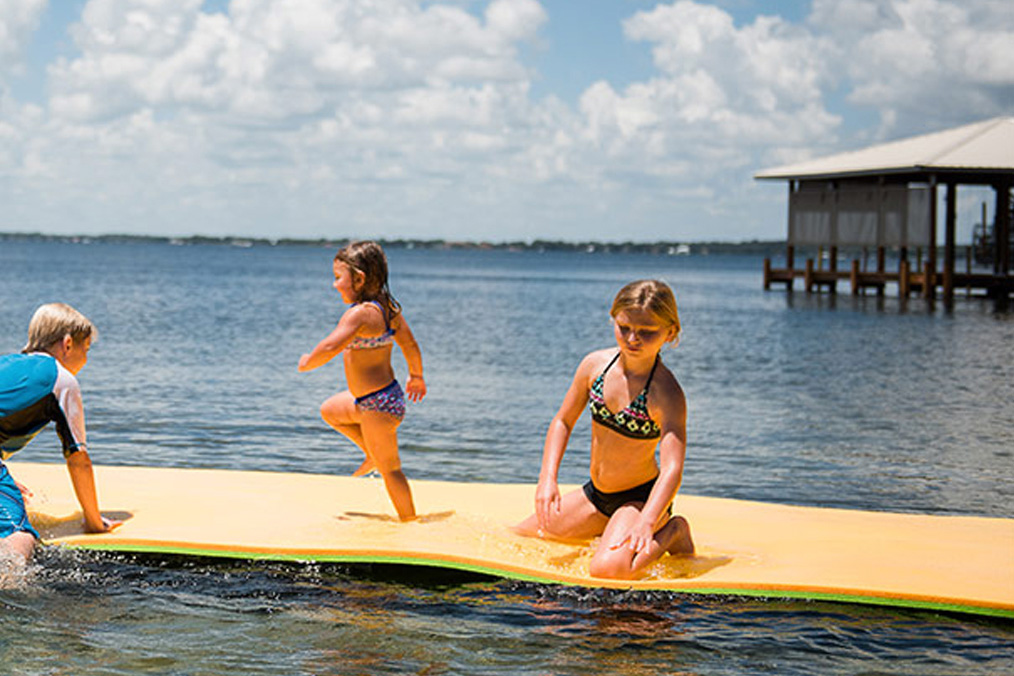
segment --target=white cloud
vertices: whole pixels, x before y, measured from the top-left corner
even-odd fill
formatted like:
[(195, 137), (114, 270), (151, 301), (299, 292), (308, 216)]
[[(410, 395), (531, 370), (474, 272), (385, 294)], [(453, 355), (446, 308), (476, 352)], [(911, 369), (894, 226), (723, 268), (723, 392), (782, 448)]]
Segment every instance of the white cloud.
[[(782, 208), (773, 201), (761, 208), (765, 199), (750, 177), (761, 165), (779, 163), (787, 155), (833, 144), (841, 119), (827, 108), (824, 92), (835, 83), (828, 62), (830, 46), (823, 38), (775, 17), (759, 17), (751, 23), (737, 27), (731, 15), (716, 7), (684, 0), (633, 15), (623, 25), (627, 39), (650, 43), (657, 74), (617, 92), (608, 82), (597, 82), (584, 93), (579, 104), (585, 123), (580, 137), (588, 144), (579, 163), (590, 167), (588, 180), (600, 194), (614, 192), (617, 200), (635, 199), (658, 219), (714, 221), (717, 213), (736, 213), (736, 218), (723, 220), (713, 237), (745, 237), (765, 226), (779, 230)], [(775, 225), (763, 223), (769, 217)]]
[[(0, 188), (24, 175), (34, 175), (37, 171), (35, 156), (31, 150), (30, 131), (39, 127), (42, 111), (36, 106), (19, 104), (9, 93), (8, 86), (12, 79), (22, 73), (24, 52), (39, 24), (42, 13), (46, 6), (45, 0), (0, 0)], [(0, 192), (0, 204), (4, 203), (3, 192)]]
[[(633, 14), (621, 26), (628, 41), (652, 52), (653, 74), (623, 87), (604, 80), (591, 82), (574, 107), (550, 96), (534, 100), (523, 46), (539, 41), (550, 17), (536, 0), (457, 1), (389, 0), (232, 0), (226, 13), (209, 13), (200, 0), (90, 0), (70, 34), (79, 53), (49, 64), (47, 107), (22, 106), (0, 89), (0, 196), (6, 210), (0, 227), (81, 232), (137, 231), (319, 236), (353, 234), (510, 238), (556, 237), (626, 239), (779, 236), (783, 230), (784, 193), (750, 177), (761, 167), (840, 149), (858, 133), (848, 126), (842, 103), (881, 114), (883, 135), (912, 125), (916, 116), (984, 117), (1011, 103), (1012, 61), (999, 53), (1011, 42), (1011, 22), (1000, 0), (816, 0), (804, 25), (765, 15), (741, 23), (714, 5), (683, 0)], [(16, 39), (0, 43), (0, 68), (20, 59), (44, 2), (26, 15), (19, 0), (0, 0), (0, 29)], [(912, 133), (940, 127), (921, 120)]]
[(42, 13), (46, 6), (46, 0), (0, 0), (0, 86), (21, 65), (24, 50), (37, 27)]
[(203, 14), (201, 0), (91, 0), (73, 34), (82, 57), (56, 63), (51, 70), (55, 113), (79, 120), (101, 119), (126, 113), (139, 106), (205, 108), (245, 117), (248, 122), (289, 120), (294, 117), (321, 114), (340, 107), (352, 94), (430, 86), (434, 83), (479, 85), (489, 82), (513, 82), (527, 77), (517, 60), (515, 42), (532, 38), (546, 16), (534, 0), (497, 0), (486, 9), (486, 23), (462, 9), (447, 5), (422, 5), (414, 0), (395, 0), (367, 5), (349, 0), (242, 0), (231, 3), (229, 16)]
[(842, 52), (840, 59), (851, 86), (850, 103), (879, 112), (883, 123), (879, 135), (894, 135), (905, 128), (915, 133), (937, 129), (968, 121), (1009, 114), (1014, 103), (1014, 60), (1011, 56), (1014, 43), (1014, 13), (1008, 1), (992, 0), (815, 0), (809, 25), (831, 37), (837, 44), (855, 46)]

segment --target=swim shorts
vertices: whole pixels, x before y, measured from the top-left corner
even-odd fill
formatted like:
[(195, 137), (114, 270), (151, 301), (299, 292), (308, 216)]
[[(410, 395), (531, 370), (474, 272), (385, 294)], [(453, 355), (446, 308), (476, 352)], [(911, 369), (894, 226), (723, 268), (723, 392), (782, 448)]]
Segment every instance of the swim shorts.
[(29, 523), (23, 497), (20, 490), (9, 473), (6, 466), (0, 463), (0, 538), (4, 538), (16, 532), (23, 531), (33, 535), (36, 539), (40, 539), (39, 533)]

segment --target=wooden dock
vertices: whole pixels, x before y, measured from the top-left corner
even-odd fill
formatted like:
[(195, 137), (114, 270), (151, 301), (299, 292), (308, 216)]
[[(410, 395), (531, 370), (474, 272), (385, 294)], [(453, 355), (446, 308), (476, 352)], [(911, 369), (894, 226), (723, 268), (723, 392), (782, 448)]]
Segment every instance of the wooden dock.
[(788, 247), (785, 268), (774, 268), (769, 258), (764, 259), (763, 284), (766, 291), (776, 284), (783, 284), (792, 292), (796, 278), (802, 280), (803, 289), (808, 293), (825, 291), (832, 294), (837, 293), (839, 282), (847, 283), (853, 296), (865, 295), (867, 289), (872, 289), (880, 296), (885, 295), (888, 284), (895, 285), (899, 297), (906, 298), (916, 295), (928, 299), (935, 298), (938, 290), (945, 300), (953, 297), (956, 291), (963, 290), (969, 294), (978, 290), (984, 291), (987, 297), (1005, 298), (1014, 292), (1014, 276), (972, 271), (969, 252), (965, 272), (936, 271), (932, 260), (918, 262), (914, 265), (904, 257), (899, 260), (897, 271), (888, 271), (885, 265), (886, 255), (883, 249), (878, 249), (875, 270), (866, 270), (865, 260), (853, 259), (848, 270), (838, 268), (838, 251), (832, 247), (827, 258), (827, 268), (823, 264), (824, 258), (822, 250), (817, 259), (807, 258), (802, 268), (795, 268), (793, 248)]

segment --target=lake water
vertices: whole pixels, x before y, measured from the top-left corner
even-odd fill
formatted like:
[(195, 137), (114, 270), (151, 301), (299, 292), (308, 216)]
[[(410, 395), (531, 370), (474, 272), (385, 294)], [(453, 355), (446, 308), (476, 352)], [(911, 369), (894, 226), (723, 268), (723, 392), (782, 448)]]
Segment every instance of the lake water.
[[(683, 492), (793, 504), (938, 514), (1014, 517), (1014, 316), (981, 299), (959, 298), (952, 312), (914, 299), (814, 295), (761, 290), (761, 260), (747, 256), (690, 256), (397, 249), (389, 251), (393, 289), (423, 349), (429, 397), (412, 405), (400, 432), (402, 463), (409, 478), (536, 483), (543, 436), (581, 356), (612, 341), (607, 308), (619, 287), (635, 278), (664, 278), (676, 291), (684, 330), (681, 345), (663, 355), (687, 392), (689, 445)], [(44, 549), (29, 580), (0, 594), (0, 669), (10, 674), (743, 674), (1014, 674), (1014, 626), (1007, 622), (860, 606), (594, 591), (507, 582), (396, 581), (382, 570), (234, 562), (148, 560)], [(101, 331), (81, 378), (87, 411), (91, 455), (98, 464), (224, 468), (348, 474), (360, 464), (361, 454), (319, 421), (318, 404), (344, 383), (339, 363), (298, 375), (296, 360), (332, 328), (343, 309), (330, 283), (332, 250), (323, 248), (0, 241), (0, 353), (21, 349), (31, 312), (44, 301), (65, 300), (92, 318)], [(587, 417), (576, 430), (560, 480), (583, 483), (587, 475)], [(56, 435), (47, 431), (17, 456), (17, 460), (60, 462)]]

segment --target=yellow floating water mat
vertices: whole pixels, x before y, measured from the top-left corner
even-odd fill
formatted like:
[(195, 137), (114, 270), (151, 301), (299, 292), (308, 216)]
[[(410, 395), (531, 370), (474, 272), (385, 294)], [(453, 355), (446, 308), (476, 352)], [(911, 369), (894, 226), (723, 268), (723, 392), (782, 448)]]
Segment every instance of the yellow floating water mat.
[(896, 514), (790, 506), (680, 494), (675, 507), (690, 520), (698, 550), (693, 557), (663, 557), (642, 580), (618, 581), (589, 577), (590, 543), (560, 543), (518, 536), (509, 529), (533, 510), (534, 485), (411, 481), (419, 519), (406, 524), (397, 522), (380, 479), (247, 471), (97, 466), (95, 470), (103, 513), (126, 521), (114, 532), (98, 535), (82, 534), (79, 510), (64, 465), (10, 463), (12, 474), (35, 493), (29, 502), (30, 517), (47, 543), (93, 550), (317, 562), (410, 564), (455, 569), (520, 580), (598, 587), (661, 590), (690, 593), (825, 600), (920, 608), (1014, 618), (1014, 519)]

